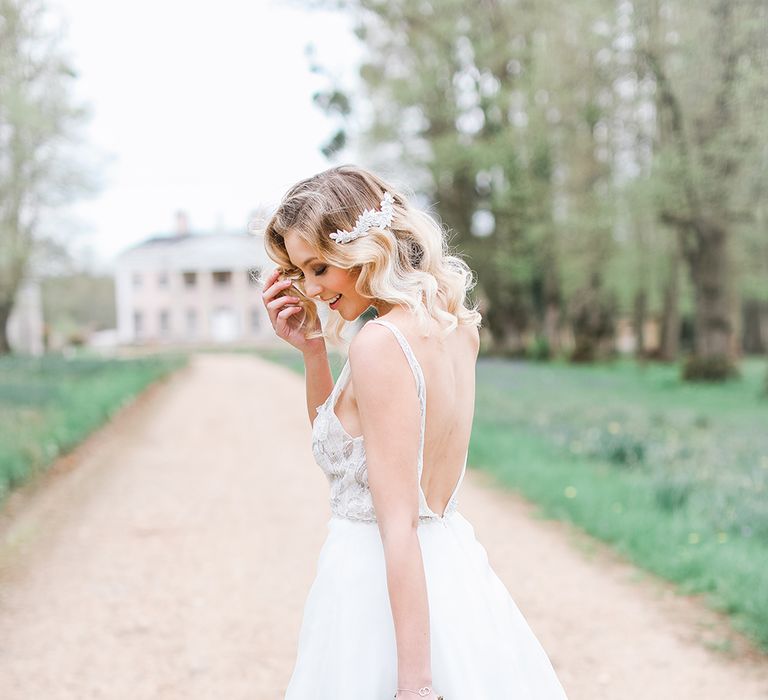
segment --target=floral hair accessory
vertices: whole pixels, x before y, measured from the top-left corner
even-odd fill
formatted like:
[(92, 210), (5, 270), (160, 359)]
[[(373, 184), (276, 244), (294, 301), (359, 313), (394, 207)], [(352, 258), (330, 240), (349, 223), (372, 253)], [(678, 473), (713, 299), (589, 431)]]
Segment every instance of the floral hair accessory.
[(358, 218), (352, 231), (340, 230), (330, 234), (330, 238), (341, 244), (349, 242), (367, 233), (372, 227), (385, 228), (390, 226), (393, 216), (394, 197), (388, 192), (385, 192), (383, 198), (380, 203), (381, 210), (364, 210)]

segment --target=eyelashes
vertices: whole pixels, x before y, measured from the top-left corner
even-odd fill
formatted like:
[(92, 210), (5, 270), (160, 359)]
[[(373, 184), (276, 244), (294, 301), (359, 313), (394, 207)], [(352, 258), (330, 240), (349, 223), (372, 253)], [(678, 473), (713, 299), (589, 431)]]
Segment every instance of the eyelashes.
[[(284, 274), (289, 277), (296, 280), (305, 280), (305, 274), (298, 268), (286, 269)], [(319, 276), (323, 274), (327, 271), (328, 265), (323, 266), (313, 270), (314, 276)]]

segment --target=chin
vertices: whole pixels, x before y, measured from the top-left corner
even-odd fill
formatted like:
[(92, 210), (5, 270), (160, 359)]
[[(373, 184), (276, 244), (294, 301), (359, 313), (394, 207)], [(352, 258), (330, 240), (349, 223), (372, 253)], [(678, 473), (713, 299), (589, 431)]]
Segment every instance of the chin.
[(363, 307), (359, 307), (354, 309), (350, 312), (346, 307), (342, 309), (338, 309), (337, 312), (345, 321), (350, 322), (354, 321), (357, 319), (367, 310), (368, 306)]
[(339, 314), (345, 321), (350, 322), (356, 320), (360, 316), (362, 312), (358, 313), (350, 314), (345, 311), (340, 311)]

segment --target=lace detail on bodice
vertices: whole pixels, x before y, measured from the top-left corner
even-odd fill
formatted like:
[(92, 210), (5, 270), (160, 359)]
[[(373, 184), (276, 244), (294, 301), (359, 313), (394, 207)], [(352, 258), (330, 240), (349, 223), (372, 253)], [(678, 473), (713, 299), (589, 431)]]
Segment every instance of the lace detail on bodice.
[[(344, 428), (335, 413), (335, 405), (339, 395), (350, 375), (349, 359), (347, 359), (329, 397), (318, 409), (312, 428), (312, 449), (316, 461), (328, 478), (330, 486), (330, 502), (332, 513), (339, 517), (360, 521), (375, 522), (376, 518), (369, 487), (363, 436), (351, 437)], [(422, 474), (426, 413), (426, 385), (421, 367), (404, 335), (394, 324), (383, 319), (373, 319), (368, 323), (377, 323), (390, 329), (397, 339), (413, 372), (420, 404), (420, 436), (417, 466), (419, 482)], [(466, 456), (461, 475), (442, 516), (432, 511), (427, 504), (423, 491), (419, 485), (419, 516), (421, 520), (441, 519), (456, 509), (458, 491), (466, 471)]]

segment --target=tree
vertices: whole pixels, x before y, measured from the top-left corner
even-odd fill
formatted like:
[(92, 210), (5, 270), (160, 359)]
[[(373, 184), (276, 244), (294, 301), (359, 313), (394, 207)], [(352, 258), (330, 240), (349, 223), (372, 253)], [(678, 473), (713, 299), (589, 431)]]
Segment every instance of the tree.
[(763, 0), (708, 0), (692, 4), (676, 0), (590, 0), (568, 5), (547, 0), (479, 0), (475, 2), (420, 0), (327, 0), (351, 14), (366, 51), (359, 92), (340, 97), (334, 86), (319, 103), (336, 114), (356, 116), (352, 138), (334, 138), (329, 153), (352, 142), (371, 164), (404, 171), (426, 193), (478, 275), (486, 322), (496, 351), (521, 355), (534, 335), (538, 346), (556, 347), (564, 315), (579, 337), (578, 358), (598, 357), (612, 352), (604, 334), (614, 327), (612, 313), (632, 314), (637, 336), (652, 316), (660, 319), (661, 341), (656, 358), (677, 360), (679, 341), (690, 339), (689, 314), (693, 314), (695, 351), (688, 375), (728, 376), (738, 354), (735, 299), (763, 297), (765, 261), (767, 131), (765, 123), (768, 64), (768, 7)]
[[(695, 352), (685, 369), (685, 377), (722, 379), (735, 372), (732, 297), (735, 291), (732, 267), (733, 244), (739, 222), (751, 219), (753, 204), (744, 183), (750, 178), (750, 152), (765, 152), (765, 119), (766, 30), (767, 10), (764, 3), (753, 0), (708, 0), (697, 5), (694, 13), (689, 4), (675, 1), (650, 0), (636, 3), (639, 42), (638, 55), (656, 87), (661, 136), (655, 165), (659, 196), (658, 211), (660, 220), (676, 230), (682, 255), (688, 267), (695, 301)], [(681, 38), (682, 47), (676, 50), (664, 41), (670, 35)]]
[(75, 164), (71, 149), (78, 140), (77, 129), (87, 117), (86, 109), (73, 101), (70, 90), (76, 75), (58, 46), (58, 37), (44, 31), (45, 9), (41, 0), (0, 0), (0, 354), (10, 352), (6, 329), (17, 291), (29, 271), (34, 254), (46, 243), (41, 224), (44, 215), (54, 207), (95, 187)]
[(598, 273), (594, 273), (587, 286), (574, 294), (571, 300), (570, 314), (573, 324), (575, 344), (571, 357), (572, 362), (590, 362), (614, 358), (615, 353), (615, 329), (614, 325), (615, 309), (615, 300), (606, 296), (602, 289), (602, 281)]
[[(453, 0), (417, 4), (404, 0), (384, 4), (363, 0), (340, 4), (355, 15), (358, 35), (367, 47), (367, 57), (360, 71), (366, 99), (340, 101), (371, 114), (361, 142), (376, 159), (381, 143), (389, 146), (385, 159), (418, 174), (442, 221), (452, 230), (452, 243), (460, 248), (478, 274), (487, 309), (485, 318), (497, 351), (522, 355), (527, 332), (548, 336), (548, 345), (556, 349), (560, 299), (556, 236), (552, 222), (550, 187), (551, 150), (532, 95), (533, 87), (526, 66), (531, 66), (535, 52), (534, 24), (521, 22), (505, 3), (488, 0), (473, 5)], [(315, 101), (338, 113), (338, 89), (335, 85)], [(337, 136), (327, 149), (345, 141)]]

